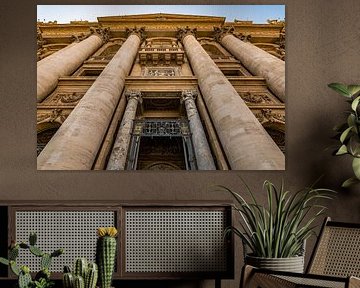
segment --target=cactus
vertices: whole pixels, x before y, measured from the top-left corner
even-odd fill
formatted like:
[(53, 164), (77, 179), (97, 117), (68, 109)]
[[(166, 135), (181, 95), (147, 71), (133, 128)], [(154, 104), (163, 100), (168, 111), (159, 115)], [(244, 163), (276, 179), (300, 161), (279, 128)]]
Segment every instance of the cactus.
[(30, 274), (30, 270), (27, 266), (23, 266), (21, 269), (18, 280), (18, 284), (19, 288), (28, 288), (32, 282), (32, 279)]
[[(36, 246), (37, 237), (35, 233), (31, 233), (29, 237), (29, 244), (23, 242), (17, 243), (14, 241), (11, 242), (8, 253), (9, 259), (7, 259), (0, 257), (0, 263), (6, 265), (10, 266), (13, 273), (18, 276), (18, 284), (19, 288), (38, 287), (49, 287), (52, 283), (50, 280), (50, 273), (49, 269), (53, 257), (59, 256), (63, 253), (62, 249), (55, 250), (52, 254), (44, 253), (41, 249)], [(18, 265), (17, 266), (16, 260), (19, 254), (19, 249), (29, 250), (29, 252), (38, 257), (41, 257), (41, 270), (37, 273), (35, 277), (35, 281), (32, 280), (29, 267), (23, 265), (20, 269)]]
[(108, 288), (111, 286), (112, 276), (114, 270), (116, 250), (116, 240), (117, 230), (113, 227), (109, 227), (105, 228), (100, 226), (97, 231), (98, 236), (96, 252), (97, 262), (99, 270), (99, 274), (100, 286), (102, 288)]
[(75, 276), (74, 277), (74, 288), (85, 288), (85, 284), (84, 280), (82, 276), (77, 275)]
[[(80, 287), (87, 288), (95, 288), (97, 283), (98, 273), (97, 265), (95, 263), (91, 263), (87, 264), (88, 262), (86, 258), (79, 258), (75, 261), (74, 268), (74, 272), (71, 274), (71, 270), (68, 266), (64, 266), (63, 280), (63, 284), (64, 288), (79, 288), (76, 285)], [(77, 281), (77, 284), (74, 283)]]
[(35, 246), (31, 245), (30, 244), (29, 251), (34, 255), (40, 257), (42, 257), (44, 253), (45, 252), (41, 251), (41, 249)]
[(85, 279), (86, 273), (88, 267), (88, 263), (86, 258), (78, 258), (75, 262), (74, 268), (75, 270), (74, 272), (76, 276), (80, 276), (84, 279)]
[(73, 288), (74, 286), (74, 276), (71, 272), (71, 270), (69, 266), (64, 266), (63, 275), (62, 280), (64, 288)]
[(50, 254), (46, 253), (44, 253), (41, 258), (41, 264), (40, 262), (41, 269), (49, 269), (51, 264), (52, 258)]
[(98, 277), (98, 267), (96, 263), (90, 263), (87, 270), (85, 280), (85, 288), (95, 288), (96, 286), (97, 281)]

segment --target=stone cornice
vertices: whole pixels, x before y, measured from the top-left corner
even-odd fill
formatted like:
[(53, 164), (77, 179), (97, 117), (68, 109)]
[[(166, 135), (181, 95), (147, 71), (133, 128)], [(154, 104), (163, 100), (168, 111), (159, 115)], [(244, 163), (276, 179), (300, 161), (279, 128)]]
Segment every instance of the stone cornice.
[(179, 40), (182, 41), (186, 36), (191, 35), (195, 37), (196, 39), (196, 35), (197, 29), (195, 28), (192, 29), (188, 26), (184, 27), (186, 28), (178, 28), (177, 35), (176, 35)]
[(143, 42), (146, 38), (145, 27), (142, 27), (138, 28), (135, 26), (134, 28), (130, 28), (126, 27), (125, 29), (127, 37), (129, 37), (131, 35), (137, 35)]

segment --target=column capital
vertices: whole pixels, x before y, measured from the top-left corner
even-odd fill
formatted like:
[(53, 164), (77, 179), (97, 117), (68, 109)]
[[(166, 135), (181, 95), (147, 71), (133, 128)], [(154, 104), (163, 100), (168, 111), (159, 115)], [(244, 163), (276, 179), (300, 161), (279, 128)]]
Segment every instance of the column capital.
[(125, 91), (125, 95), (128, 101), (131, 99), (134, 99), (140, 102), (142, 102), (142, 95), (140, 90), (132, 89), (128, 89)]
[(195, 100), (198, 95), (198, 92), (195, 90), (183, 90), (181, 96), (181, 101), (184, 102), (188, 100)]
[(102, 38), (105, 43), (109, 41), (110, 37), (110, 28), (94, 27), (90, 27), (90, 35), (93, 34), (97, 35), (101, 38)]
[(220, 42), (224, 36), (231, 34), (234, 35), (234, 27), (230, 26), (218, 27), (214, 26), (213, 28), (214, 32), (214, 37), (216, 41)]
[(197, 29), (195, 28), (192, 29), (188, 26), (184, 27), (186, 28), (178, 28), (176, 37), (181, 41), (187, 36), (190, 35), (194, 36), (196, 39), (196, 35)]
[(71, 35), (71, 41), (73, 42), (77, 42), (77, 43), (85, 39), (90, 35), (93, 33), (91, 33), (87, 35), (86, 35), (83, 33), (77, 35), (75, 34)]
[(128, 38), (131, 35), (136, 35), (141, 39), (139, 40), (144, 41), (146, 38), (145, 27), (142, 27), (138, 28), (135, 26), (134, 28), (130, 28), (126, 27), (125, 30)]
[(249, 34), (238, 33), (234, 31), (234, 27), (230, 26), (225, 26), (223, 27), (214, 27), (214, 37), (216, 41), (221, 42), (222, 38), (227, 35), (232, 35), (235, 37), (236, 37), (245, 42), (249, 41), (251, 39), (251, 35)]

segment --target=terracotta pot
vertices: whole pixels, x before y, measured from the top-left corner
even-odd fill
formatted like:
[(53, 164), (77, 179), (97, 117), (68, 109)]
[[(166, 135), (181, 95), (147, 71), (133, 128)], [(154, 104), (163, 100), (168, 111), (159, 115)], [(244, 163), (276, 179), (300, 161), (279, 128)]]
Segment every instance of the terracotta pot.
[(303, 273), (304, 271), (304, 256), (298, 256), (286, 258), (269, 258), (257, 257), (249, 255), (246, 255), (245, 259), (245, 263), (252, 266), (260, 268), (268, 269), (276, 271), (281, 271), (294, 272)]

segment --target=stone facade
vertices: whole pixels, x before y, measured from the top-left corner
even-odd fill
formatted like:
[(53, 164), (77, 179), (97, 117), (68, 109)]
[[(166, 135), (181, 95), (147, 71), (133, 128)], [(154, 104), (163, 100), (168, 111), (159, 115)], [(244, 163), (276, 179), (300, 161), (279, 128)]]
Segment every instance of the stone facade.
[(39, 170), (279, 170), (285, 170), (285, 22), (268, 20), (269, 24), (254, 24), (250, 21), (225, 22), (223, 17), (165, 14), (157, 14), (99, 17), (97, 22), (80, 21), (63, 24), (37, 22), (38, 53), (37, 78), (37, 115), (38, 153), (37, 166)]

